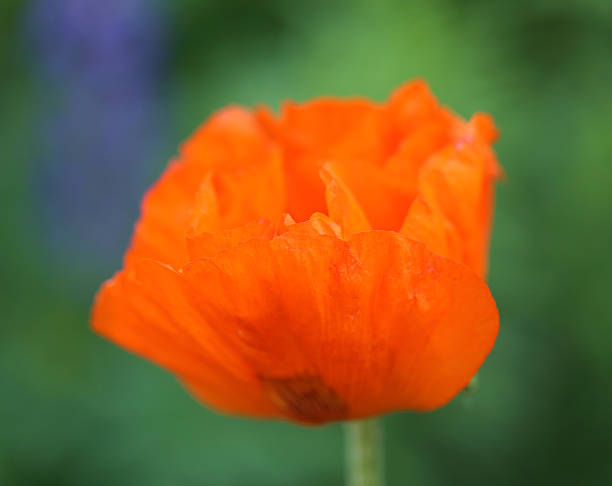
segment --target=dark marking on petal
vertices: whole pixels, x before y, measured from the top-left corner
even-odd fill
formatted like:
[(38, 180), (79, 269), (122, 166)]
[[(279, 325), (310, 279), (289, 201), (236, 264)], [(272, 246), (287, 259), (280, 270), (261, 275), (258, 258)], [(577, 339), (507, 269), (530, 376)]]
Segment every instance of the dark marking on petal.
[(320, 423), (335, 420), (341, 420), (347, 416), (348, 408), (346, 404), (335, 391), (324, 383), (319, 376), (305, 375), (296, 375), (291, 377), (279, 378), (259, 377), (265, 391), (276, 406), (293, 418), (300, 421), (310, 423)]

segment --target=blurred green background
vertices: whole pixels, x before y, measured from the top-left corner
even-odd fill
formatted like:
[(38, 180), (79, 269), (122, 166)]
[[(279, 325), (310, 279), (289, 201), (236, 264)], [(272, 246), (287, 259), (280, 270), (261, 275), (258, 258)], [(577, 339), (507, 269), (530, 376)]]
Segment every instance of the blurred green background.
[(480, 389), (431, 414), (397, 413), (386, 418), (389, 485), (593, 485), (612, 484), (612, 134), (612, 14), (609, 1), (577, 0), (568, 2), (540, 0), (506, 2), (434, 0), (430, 2), (197, 0), (169, 2), (146, 0), (3, 0), (0, 4), (0, 141), (4, 168), (0, 181), (0, 306), (0, 485), (89, 485), (342, 485), (342, 426), (336, 425), (313, 429), (220, 416), (193, 402), (169, 374), (93, 335), (88, 326), (89, 307), (98, 285), (118, 268), (138, 210), (138, 200), (186, 136), (215, 109), (230, 103), (278, 105), (286, 97), (301, 100), (321, 94), (363, 94), (381, 100), (401, 82), (417, 76), (425, 77), (440, 100), (465, 116), (484, 110), (494, 115), (503, 135), (496, 147), (508, 179), (499, 186), (489, 282), (501, 312), (501, 331), (495, 348), (480, 373)]

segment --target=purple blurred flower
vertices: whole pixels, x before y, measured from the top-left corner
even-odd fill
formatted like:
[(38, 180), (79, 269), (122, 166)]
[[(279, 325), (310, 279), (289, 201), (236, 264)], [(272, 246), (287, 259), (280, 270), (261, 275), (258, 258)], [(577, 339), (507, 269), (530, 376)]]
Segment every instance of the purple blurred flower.
[(156, 3), (149, 0), (64, 0), (60, 1), (34, 0), (29, 11), (30, 37), (36, 53), (34, 70), (37, 80), (45, 91), (45, 99), (35, 116), (40, 122), (40, 139), (38, 194), (45, 235), (56, 254), (78, 265), (94, 259), (102, 264), (113, 262), (117, 265), (136, 215), (138, 203), (147, 182), (151, 157), (160, 146), (163, 129), (159, 97), (163, 44), (161, 16)]

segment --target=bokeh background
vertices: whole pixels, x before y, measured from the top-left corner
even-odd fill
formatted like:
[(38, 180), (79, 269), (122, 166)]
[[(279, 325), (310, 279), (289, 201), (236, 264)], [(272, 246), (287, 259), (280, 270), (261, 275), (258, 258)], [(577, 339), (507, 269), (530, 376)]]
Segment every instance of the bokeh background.
[(220, 416), (194, 403), (169, 374), (95, 336), (88, 327), (88, 310), (99, 283), (119, 268), (143, 191), (159, 174), (180, 143), (212, 111), (229, 103), (278, 105), (285, 98), (302, 100), (320, 94), (363, 94), (381, 101), (397, 84), (419, 75), (427, 79), (439, 99), (466, 117), (479, 109), (493, 114), (503, 134), (496, 147), (508, 179), (499, 187), (489, 282), (501, 313), (501, 330), (495, 349), (481, 371), (479, 390), (431, 414), (398, 413), (386, 418), (389, 485), (612, 485), (612, 14), (609, 0), (519, 0), (508, 2), (434, 0), (430, 2), (194, 0), (159, 2), (152, 0), (1, 0), (0, 5), (0, 144), (3, 163), (0, 187), (0, 484), (41, 486), (104, 485), (342, 485), (342, 426), (336, 425), (313, 429)]

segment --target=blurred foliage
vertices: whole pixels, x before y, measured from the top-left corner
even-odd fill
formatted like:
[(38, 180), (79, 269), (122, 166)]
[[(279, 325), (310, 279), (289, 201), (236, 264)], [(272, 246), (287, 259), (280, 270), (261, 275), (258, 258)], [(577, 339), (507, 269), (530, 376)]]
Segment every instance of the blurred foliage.
[[(490, 285), (501, 312), (501, 331), (495, 348), (481, 372), (478, 391), (428, 415), (404, 413), (386, 417), (389, 484), (449, 485), (514, 484), (597, 485), (612, 483), (612, 377), (612, 309), (610, 305), (612, 230), (612, 13), (609, 1), (579, 0), (386, 2), (366, 1), (314, 2), (191, 0), (150, 5), (163, 11), (167, 44), (159, 103), (167, 114), (167, 146), (153, 157), (142, 184), (150, 183), (186, 136), (215, 109), (229, 103), (278, 105), (286, 97), (300, 100), (322, 94), (363, 94), (381, 100), (398, 84), (417, 75), (426, 78), (441, 101), (466, 116), (478, 110), (492, 112), (502, 132), (497, 151), (508, 176), (499, 188), (491, 257)], [(342, 485), (341, 425), (312, 429), (219, 416), (195, 403), (167, 373), (95, 336), (88, 328), (88, 309), (98, 285), (121, 265), (119, 254), (112, 269), (93, 258), (89, 266), (74, 266), (50, 250), (39, 230), (43, 211), (32, 182), (39, 171), (37, 122), (48, 94), (36, 79), (32, 49), (26, 34), (28, 2), (4, 0), (0, 6), (2, 76), (0, 80), (0, 138), (4, 161), (0, 187), (1, 244), (0, 301), (3, 313), (0, 330), (0, 485), (130, 485)]]

